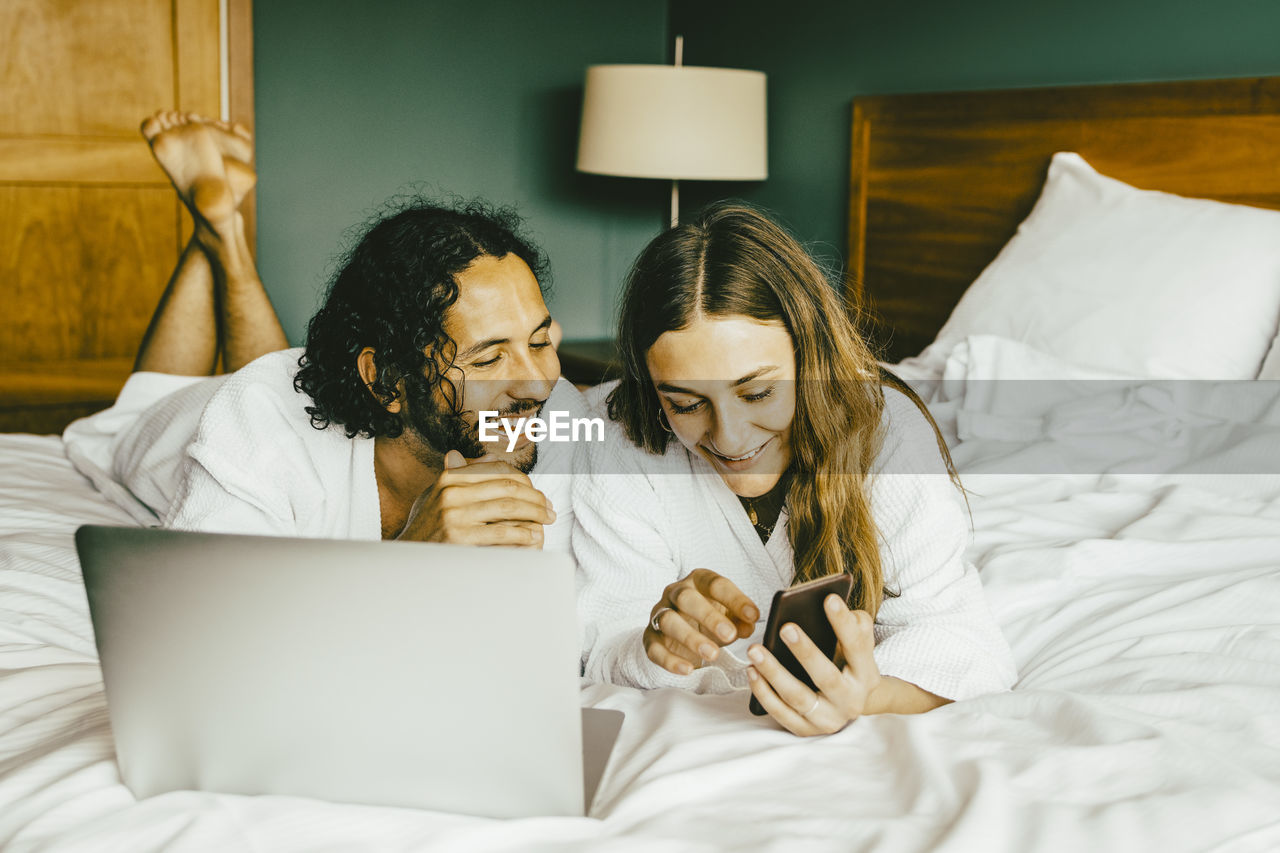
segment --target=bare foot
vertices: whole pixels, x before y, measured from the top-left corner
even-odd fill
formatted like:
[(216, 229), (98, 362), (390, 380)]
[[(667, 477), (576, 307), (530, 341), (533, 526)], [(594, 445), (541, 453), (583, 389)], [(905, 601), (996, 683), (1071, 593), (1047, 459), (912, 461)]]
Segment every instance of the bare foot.
[(255, 186), (257, 177), (256, 172), (252, 166), (245, 162), (228, 157), (224, 157), (223, 163), (227, 179), (237, 211), (244, 198)]
[(188, 118), (204, 121), (224, 155), (224, 165), (237, 207), (256, 184), (256, 172), (252, 164), (254, 152), (252, 134), (245, 126), (238, 122), (206, 120), (188, 112)]
[(256, 174), (250, 164), (252, 156), (252, 137), (244, 127), (238, 124), (208, 120), (194, 114), (174, 111), (160, 111), (143, 122), (140, 130), (151, 147), (153, 154), (194, 216), (219, 232), (232, 223), (240, 203), (256, 181)]

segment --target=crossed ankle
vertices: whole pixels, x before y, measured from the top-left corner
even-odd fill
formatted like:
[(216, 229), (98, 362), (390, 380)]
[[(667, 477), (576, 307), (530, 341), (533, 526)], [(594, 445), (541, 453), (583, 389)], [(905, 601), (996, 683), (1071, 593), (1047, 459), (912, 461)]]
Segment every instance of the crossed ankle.
[(249, 262), (247, 237), (245, 233), (243, 216), (238, 212), (234, 212), (230, 217), (217, 222), (211, 221), (203, 217), (196, 217), (193, 237), (203, 251), (223, 266), (237, 266), (244, 262)]

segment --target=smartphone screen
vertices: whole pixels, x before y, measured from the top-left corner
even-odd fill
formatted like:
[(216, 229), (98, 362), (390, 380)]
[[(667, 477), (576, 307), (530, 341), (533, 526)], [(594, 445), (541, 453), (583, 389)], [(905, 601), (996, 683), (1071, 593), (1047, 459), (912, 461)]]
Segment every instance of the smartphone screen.
[[(778, 635), (779, 630), (787, 623), (794, 623), (812, 640), (819, 650), (829, 657), (833, 657), (838, 644), (838, 639), (823, 608), (823, 601), (833, 593), (848, 603), (854, 584), (853, 576), (845, 572), (820, 578), (775, 593), (771, 607), (762, 644), (794, 675), (811, 688), (816, 688), (811, 678)], [(749, 708), (753, 714), (763, 715), (767, 712), (752, 695)]]

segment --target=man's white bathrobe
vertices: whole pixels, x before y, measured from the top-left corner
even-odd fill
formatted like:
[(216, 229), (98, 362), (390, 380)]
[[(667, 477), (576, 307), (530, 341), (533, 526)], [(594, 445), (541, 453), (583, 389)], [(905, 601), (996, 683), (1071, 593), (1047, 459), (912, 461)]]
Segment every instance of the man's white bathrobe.
[[(319, 538), (380, 539), (380, 508), (374, 466), (374, 439), (361, 437), (348, 438), (341, 426), (315, 430), (305, 410), (313, 401), (292, 386), (302, 348), (266, 354), (235, 373), (216, 377), (184, 377), (145, 372), (132, 375), (112, 408), (71, 424), (63, 435), (70, 460), (109, 498), (129, 511), (141, 523), (190, 530)], [(558, 519), (545, 530), (545, 548), (567, 550), (572, 522), (570, 478), (575, 450), (570, 444), (542, 442), (532, 481), (552, 501)], [(570, 382), (559, 380), (544, 410), (563, 410), (581, 418), (588, 405)]]
[[(629, 443), (619, 424), (607, 419), (602, 403), (593, 414), (606, 417), (606, 441), (586, 446), (590, 473), (575, 478), (573, 549), (579, 564), (579, 610), (584, 632), (584, 662), (586, 678), (639, 687), (678, 686), (706, 692), (726, 692), (746, 685), (745, 646), (760, 641), (773, 594), (791, 585), (794, 568), (784, 512), (767, 543), (762, 543), (739, 502), (710, 464), (673, 440), (664, 455), (654, 455)], [(966, 501), (949, 480), (932, 428), (908, 397), (886, 388), (885, 438), (872, 475), (871, 498), (887, 587), (900, 595), (885, 598), (875, 623), (875, 657), (882, 674), (898, 677), (943, 697), (956, 700), (1010, 688), (1016, 678), (1011, 653), (986, 604), (977, 572), (963, 557), (970, 533)], [(665, 587), (697, 568), (709, 568), (727, 577), (755, 602), (762, 615), (754, 636), (731, 645), (715, 662), (687, 676), (672, 675), (647, 659), (641, 636)]]

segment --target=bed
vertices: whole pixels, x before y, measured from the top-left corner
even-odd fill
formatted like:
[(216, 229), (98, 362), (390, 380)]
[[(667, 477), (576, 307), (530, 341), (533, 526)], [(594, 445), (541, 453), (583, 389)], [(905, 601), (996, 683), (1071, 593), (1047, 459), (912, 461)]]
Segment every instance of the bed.
[[(1021, 335), (988, 327), (1014, 308), (993, 296), (969, 312), (986, 324), (937, 338), (960, 298), (977, 278), (1032, 211), (1054, 152), (1074, 151), (1102, 172), (1143, 187), (1280, 209), (1280, 79), (865, 99), (854, 104), (850, 301), (866, 309), (873, 329), (907, 378), (929, 399), (968, 485), (975, 532), (971, 552), (1020, 671), (1014, 691), (947, 706), (923, 716), (865, 718), (830, 738), (798, 739), (746, 713), (746, 695), (710, 696), (584, 684), (583, 704), (625, 710), (627, 721), (589, 818), (504, 821), (285, 798), (176, 793), (137, 802), (120, 783), (72, 534), (79, 523), (131, 523), (70, 467), (57, 436), (0, 435), (0, 848), (7, 850), (718, 850), (1035, 851), (1050, 850), (1273, 851), (1280, 845), (1280, 383), (1223, 375), (1190, 379), (1177, 374), (1178, 356), (1204, 342), (1184, 340), (1152, 376), (1125, 364), (1079, 361), (1056, 345), (1084, 344), (1081, 359), (1099, 358), (1100, 345), (1046, 335), (1042, 321)], [(1125, 343), (1144, 341), (1135, 319), (1124, 317)], [(1280, 308), (1257, 326), (1275, 333)], [(1193, 367), (1221, 354), (1195, 352)]]

